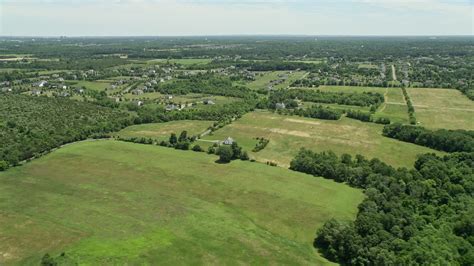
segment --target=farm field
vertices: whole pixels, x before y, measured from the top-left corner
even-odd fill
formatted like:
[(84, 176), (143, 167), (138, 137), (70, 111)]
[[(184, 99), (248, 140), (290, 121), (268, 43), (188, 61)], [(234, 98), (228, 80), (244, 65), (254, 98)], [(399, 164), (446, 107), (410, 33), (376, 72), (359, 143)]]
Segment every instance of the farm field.
[[(292, 159), (302, 147), (317, 151), (333, 150), (336, 154), (348, 153), (352, 155), (361, 154), (370, 159), (375, 157), (394, 166), (405, 167), (412, 167), (417, 155), (423, 153), (439, 153), (434, 150), (384, 137), (381, 134), (383, 126), (372, 123), (365, 123), (344, 117), (338, 121), (334, 121), (313, 119), (296, 116), (285, 116), (263, 111), (258, 111), (247, 114), (240, 119), (204, 138), (208, 140), (222, 140), (229, 136), (235, 139), (245, 150), (249, 151), (250, 157), (262, 162), (271, 161), (277, 162), (279, 166), (287, 167)], [(263, 150), (257, 153), (250, 152), (257, 142), (255, 137), (264, 137), (271, 140), (268, 146)]]
[(280, 76), (285, 75), (289, 77), (282, 83), (274, 86), (274, 88), (280, 89), (281, 88), (285, 88), (289, 86), (295, 81), (302, 78), (305, 74), (305, 72), (301, 71), (296, 72), (282, 71), (273, 71), (271, 72), (260, 72), (262, 76), (257, 76), (256, 80), (249, 83), (246, 86), (252, 89), (266, 89), (271, 81), (280, 79)]
[[(383, 94), (385, 98), (385, 102), (380, 106), (374, 115), (375, 118), (382, 117), (388, 118), (393, 122), (408, 123), (408, 117), (407, 108), (402, 92), (400, 88), (391, 88), (369, 87), (347, 86), (321, 86), (317, 88), (307, 88), (312, 89), (329, 92), (356, 93), (370, 92)], [(368, 112), (371, 109), (368, 107), (350, 106), (333, 104), (321, 104), (321, 105), (330, 107), (335, 109), (346, 110), (348, 109), (364, 111)]]
[(474, 130), (474, 102), (470, 100), (458, 90), (450, 89), (411, 88), (406, 90), (409, 94), (415, 108), (415, 115), (420, 125), (429, 128), (461, 129)]
[(318, 255), (312, 245), (316, 230), (330, 218), (345, 220), (354, 219), (358, 205), (363, 198), (362, 192), (336, 182), (258, 163), (238, 161), (225, 165), (215, 163), (216, 156), (153, 146), (107, 140), (83, 142), (66, 146), (46, 156), (25, 165), (0, 173), (0, 226), (2, 233), (0, 244), (0, 264), (36, 265), (46, 251), (54, 256), (63, 252), (81, 265), (152, 264), (158, 263), (178, 265), (201, 264), (305, 264), (321, 265), (330, 263)]
[(182, 120), (184, 121), (174, 121), (162, 123), (157, 123), (136, 125), (128, 127), (118, 132), (117, 135), (123, 137), (140, 137), (151, 138), (159, 140), (168, 140), (171, 133), (175, 133), (179, 136), (180, 133), (185, 130), (188, 132), (188, 136), (198, 135), (202, 133), (208, 129), (215, 122), (213, 121)]

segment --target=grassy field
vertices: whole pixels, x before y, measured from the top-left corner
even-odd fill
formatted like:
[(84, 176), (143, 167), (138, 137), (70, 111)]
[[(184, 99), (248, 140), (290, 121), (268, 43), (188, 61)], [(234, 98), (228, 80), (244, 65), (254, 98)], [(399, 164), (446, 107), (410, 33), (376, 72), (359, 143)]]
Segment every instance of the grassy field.
[(47, 252), (56, 256), (63, 251), (82, 265), (184, 265), (263, 264), (320, 265), (329, 263), (317, 254), (312, 245), (316, 230), (329, 218), (354, 219), (358, 205), (364, 197), (361, 191), (328, 180), (257, 163), (237, 161), (224, 165), (215, 163), (216, 156), (155, 146), (111, 141), (93, 141), (69, 145), (28, 164), (0, 173), (0, 264), (38, 265), (41, 256)]
[(213, 60), (212, 59), (204, 58), (188, 58), (186, 59), (156, 59), (147, 61), (148, 64), (163, 63), (165, 63), (169, 61), (171, 63), (175, 63), (185, 65), (196, 65), (194, 64), (200, 65), (209, 63)]
[(194, 93), (189, 93), (191, 94), (181, 95), (174, 95), (172, 99), (168, 101), (175, 103), (176, 104), (192, 103), (201, 102), (205, 100), (211, 100), (216, 104), (225, 104), (234, 102), (240, 100), (237, 98), (223, 96), (209, 95)]
[(107, 82), (93, 81), (66, 81), (69, 83), (73, 86), (78, 87), (84, 87), (91, 90), (102, 91), (107, 90), (105, 89), (110, 88), (111, 84), (112, 83)]
[(123, 98), (132, 100), (147, 99), (151, 100), (156, 99), (164, 98), (164, 95), (158, 92), (148, 92), (140, 95), (136, 95), (131, 93), (124, 94)]
[(313, 89), (322, 91), (331, 92), (340, 92), (355, 93), (370, 92), (383, 94), (386, 92), (386, 88), (376, 87), (372, 87), (352, 86), (333, 86), (324, 85)]
[(120, 131), (116, 135), (123, 137), (143, 137), (156, 139), (163, 140), (167, 140), (171, 133), (176, 133), (179, 137), (179, 135), (183, 130), (187, 131), (189, 136), (198, 135), (202, 133), (208, 129), (215, 122), (209, 121), (184, 120), (182, 121), (174, 121), (163, 123), (157, 123), (136, 125), (128, 127)]
[(411, 88), (407, 90), (414, 105), (415, 109), (415, 115), (421, 126), (430, 128), (463, 129), (474, 130), (474, 102), (470, 100), (459, 91), (452, 89), (433, 89)]
[(257, 153), (250, 153), (250, 156), (262, 162), (271, 161), (277, 162), (281, 166), (287, 166), (300, 148), (304, 147), (316, 151), (322, 151), (331, 150), (338, 154), (347, 153), (354, 155), (361, 154), (369, 158), (375, 157), (394, 166), (412, 167), (417, 155), (421, 153), (436, 152), (430, 149), (416, 145), (402, 142), (381, 136), (383, 126), (372, 123), (365, 123), (347, 118), (335, 121), (312, 119), (293, 116), (285, 116), (262, 111), (247, 114), (242, 118), (204, 138), (208, 140), (222, 140), (229, 136), (233, 138), (248, 151), (252, 150), (256, 143), (255, 137), (264, 137), (271, 140), (264, 150)]
[(370, 63), (362, 63), (358, 65), (358, 68), (375, 69), (378, 69), (378, 66)]
[(280, 77), (279, 76), (283, 75), (287, 75), (288, 77), (284, 82), (275, 86), (274, 87), (278, 89), (283, 88), (285, 88), (289, 86), (295, 81), (302, 78), (305, 74), (305, 72), (301, 71), (296, 72), (282, 71), (274, 71), (272, 72), (263, 72), (259, 73), (262, 75), (258, 76), (257, 76), (256, 80), (249, 83), (246, 86), (252, 89), (266, 89), (271, 81), (280, 79)]
[[(358, 93), (369, 92), (378, 93), (383, 94), (385, 98), (385, 102), (381, 105), (374, 115), (375, 118), (382, 117), (388, 118), (393, 122), (408, 123), (408, 117), (407, 108), (402, 92), (400, 88), (391, 88), (369, 87), (347, 86), (320, 86), (319, 88), (310, 88), (328, 92)], [(349, 109), (364, 111), (368, 111), (371, 109), (367, 107), (348, 106), (333, 104), (330, 105), (326, 104), (322, 104), (331, 108), (340, 109)]]

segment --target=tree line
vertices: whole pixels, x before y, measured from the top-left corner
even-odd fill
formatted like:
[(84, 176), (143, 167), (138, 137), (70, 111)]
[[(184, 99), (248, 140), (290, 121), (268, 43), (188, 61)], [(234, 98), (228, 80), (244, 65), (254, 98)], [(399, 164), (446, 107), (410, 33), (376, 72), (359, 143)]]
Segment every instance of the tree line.
[(408, 142), (442, 151), (451, 152), (474, 152), (474, 131), (462, 130), (448, 130), (444, 129), (434, 130), (430, 130), (422, 127), (409, 125), (403, 125), (399, 123), (385, 126), (383, 130), (383, 134), (384, 136), (400, 140), (406, 142)]
[(288, 90), (278, 90), (270, 93), (267, 105), (270, 108), (275, 108), (277, 103), (284, 103), (285, 101), (297, 99), (303, 101), (319, 103), (331, 103), (344, 105), (365, 106), (373, 106), (376, 108), (385, 101), (382, 94), (378, 93), (368, 92), (359, 93), (327, 92), (321, 91), (317, 89), (316, 90), (310, 89), (290, 89)]

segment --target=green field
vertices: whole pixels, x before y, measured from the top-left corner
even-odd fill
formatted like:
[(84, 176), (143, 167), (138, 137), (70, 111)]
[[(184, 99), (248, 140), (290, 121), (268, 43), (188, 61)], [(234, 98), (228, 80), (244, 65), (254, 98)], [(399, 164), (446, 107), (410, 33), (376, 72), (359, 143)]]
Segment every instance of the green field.
[(167, 62), (185, 65), (196, 65), (194, 64), (200, 65), (209, 63), (213, 60), (212, 59), (204, 58), (187, 58), (185, 59), (156, 59), (147, 61), (148, 64), (162, 63), (166, 63)]
[(111, 83), (107, 82), (93, 81), (66, 81), (69, 83), (73, 86), (78, 87), (84, 87), (87, 89), (99, 91), (103, 91), (111, 87)]
[(170, 100), (166, 100), (176, 104), (193, 103), (201, 102), (205, 100), (211, 100), (216, 104), (225, 104), (234, 102), (240, 100), (237, 98), (222, 96), (210, 95), (195, 93), (189, 93), (191, 94), (181, 95), (173, 95), (173, 98)]
[(216, 156), (149, 145), (110, 141), (83, 142), (66, 146), (46, 156), (22, 166), (0, 173), (0, 264), (38, 265), (41, 256), (47, 252), (56, 256), (63, 251), (81, 265), (158, 265), (242, 264), (267, 265), (271, 264), (312, 265), (330, 264), (317, 254), (312, 244), (317, 228), (332, 217), (345, 220), (354, 219), (358, 205), (363, 198), (362, 192), (332, 181), (258, 163), (236, 161), (226, 165), (215, 163)]
[(445, 89), (411, 88), (407, 90), (415, 108), (415, 115), (420, 125), (429, 128), (460, 129), (474, 130), (474, 102), (470, 100), (458, 90), (450, 89)]
[(167, 140), (171, 133), (175, 133), (179, 135), (183, 130), (187, 131), (189, 136), (198, 135), (202, 133), (208, 129), (215, 122), (211, 121), (195, 121), (185, 120), (183, 121), (174, 121), (163, 123), (157, 123), (136, 125), (128, 127), (120, 131), (116, 135), (123, 137), (143, 137), (156, 139), (161, 140)]
[(150, 100), (163, 98), (164, 96), (164, 95), (158, 92), (148, 92), (150, 93), (145, 93), (140, 95), (136, 95), (131, 93), (128, 93), (123, 96), (123, 98), (133, 100), (139, 100), (150, 99)]
[(383, 94), (386, 92), (386, 88), (376, 87), (372, 87), (352, 86), (334, 86), (324, 85), (316, 88), (312, 88), (312, 89), (317, 90), (328, 92), (338, 92), (355, 93), (370, 92)]
[[(375, 118), (382, 117), (389, 118), (393, 122), (408, 123), (408, 117), (407, 108), (402, 92), (400, 88), (391, 88), (369, 87), (347, 86), (321, 86), (317, 88), (309, 88), (307, 89), (318, 90), (326, 92), (360, 93), (367, 92), (378, 93), (383, 94), (385, 98), (385, 102), (380, 106), (374, 115)], [(321, 105), (330, 107), (336, 109), (346, 110), (348, 109), (364, 111), (368, 111), (371, 109), (368, 107), (350, 106), (333, 104), (321, 104)]]
[(331, 150), (338, 154), (347, 153), (354, 155), (361, 154), (369, 158), (377, 158), (394, 166), (412, 167), (417, 155), (423, 153), (438, 152), (424, 147), (387, 138), (381, 135), (383, 126), (372, 123), (366, 123), (347, 118), (336, 121), (312, 119), (293, 116), (285, 116), (262, 111), (247, 114), (240, 119), (204, 138), (208, 140), (223, 140), (229, 136), (233, 138), (248, 151), (252, 150), (256, 143), (255, 137), (264, 137), (271, 140), (264, 150), (257, 153), (249, 153), (251, 157), (263, 162), (273, 161), (284, 167), (289, 166), (290, 162), (300, 148), (304, 147), (316, 151), (324, 151)]
[(278, 89), (285, 88), (289, 86), (295, 81), (302, 78), (306, 73), (307, 72), (300, 71), (296, 72), (284, 71), (275, 71), (271, 72), (259, 72), (259, 76), (256, 77), (256, 80), (249, 83), (245, 85), (251, 89), (266, 89), (271, 81), (280, 79), (279, 75), (287, 75), (288, 77), (284, 82), (273, 87)]
[(367, 63), (361, 63), (363, 64), (359, 64), (358, 67), (359, 68), (374, 69), (378, 69), (378, 66), (373, 64)]

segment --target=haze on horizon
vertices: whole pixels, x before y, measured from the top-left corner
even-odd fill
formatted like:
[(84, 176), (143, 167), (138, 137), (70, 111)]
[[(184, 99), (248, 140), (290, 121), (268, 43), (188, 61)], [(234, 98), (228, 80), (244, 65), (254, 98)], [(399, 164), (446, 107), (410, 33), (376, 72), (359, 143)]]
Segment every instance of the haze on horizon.
[(167, 36), (214, 35), (385, 35), (474, 35), (474, 0), (341, 0), (337, 1), (323, 0), (165, 0), (0, 0), (0, 36)]

